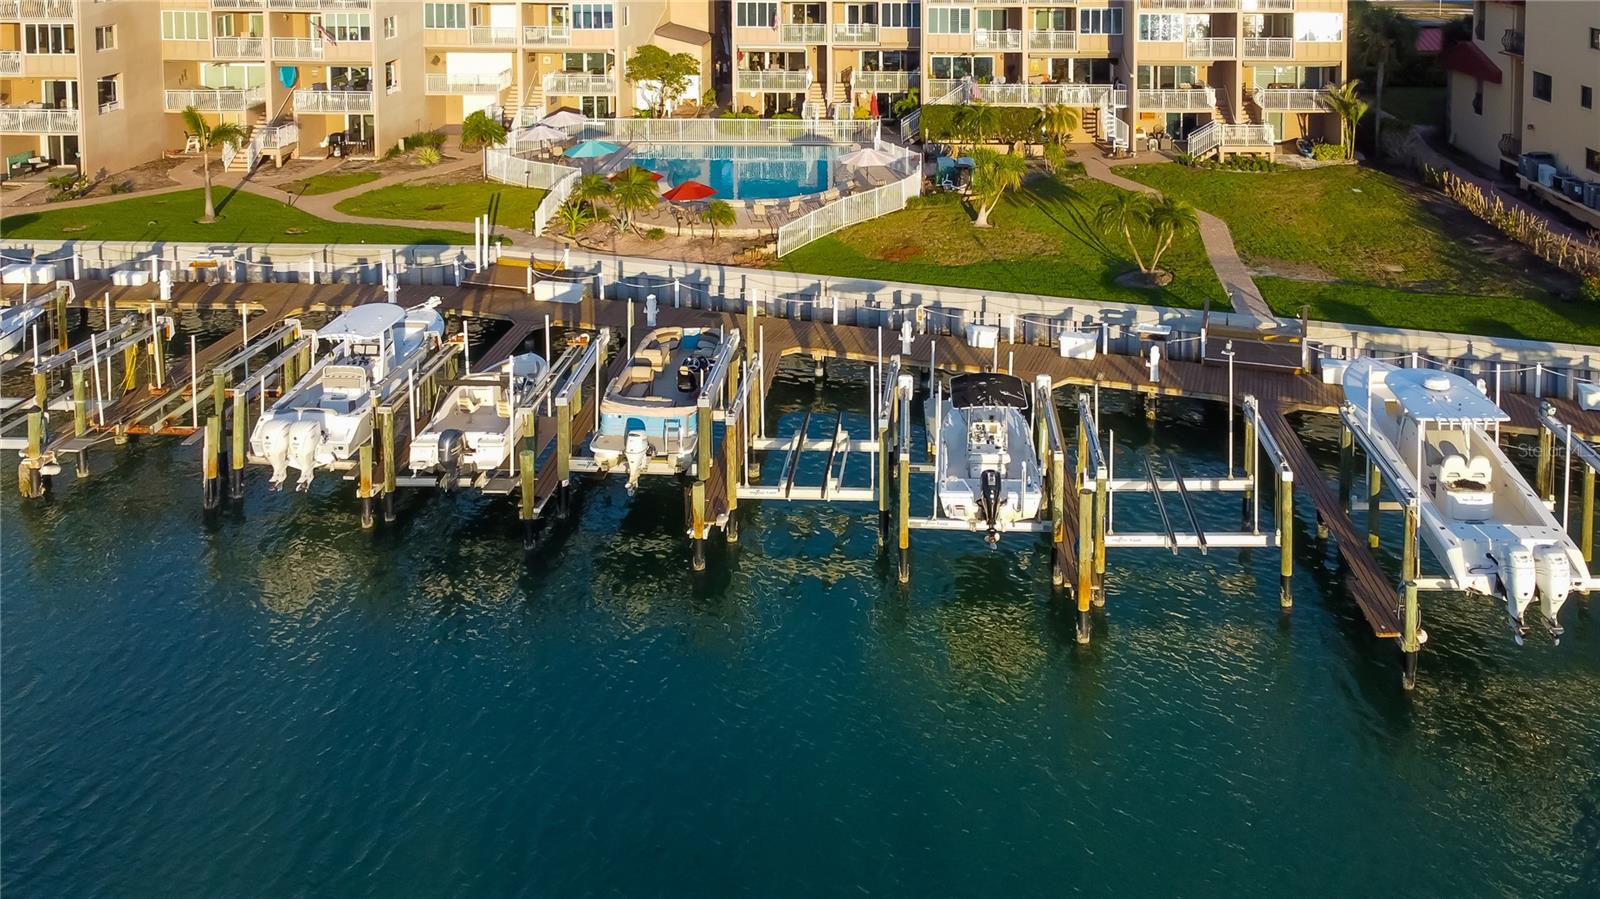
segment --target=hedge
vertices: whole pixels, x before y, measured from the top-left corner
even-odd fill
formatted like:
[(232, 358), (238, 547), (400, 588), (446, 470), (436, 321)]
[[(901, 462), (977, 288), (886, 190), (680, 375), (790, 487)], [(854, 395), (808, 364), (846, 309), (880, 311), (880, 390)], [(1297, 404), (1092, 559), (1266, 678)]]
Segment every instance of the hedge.
[[(1030, 107), (991, 107), (996, 113), (996, 127), (994, 133), (986, 135), (987, 139), (1007, 142), (1041, 140), (1042, 113), (1039, 109)], [(964, 107), (954, 105), (923, 105), (920, 127), (927, 139), (937, 141), (954, 141), (966, 137), (957, 133), (955, 126), (957, 112)]]

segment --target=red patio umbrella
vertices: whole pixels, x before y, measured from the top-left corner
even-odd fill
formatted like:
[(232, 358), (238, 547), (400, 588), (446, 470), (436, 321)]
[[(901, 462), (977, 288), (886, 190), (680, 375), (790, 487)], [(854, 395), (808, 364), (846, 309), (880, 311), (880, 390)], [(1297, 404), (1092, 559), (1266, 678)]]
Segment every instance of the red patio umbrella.
[(665, 199), (675, 202), (687, 202), (705, 199), (714, 195), (718, 192), (709, 186), (694, 180), (688, 180), (661, 194)]
[(647, 172), (653, 181), (658, 182), (662, 180), (664, 176), (660, 173), (645, 169), (640, 166), (631, 166), (627, 169), (621, 170), (611, 175), (609, 180), (614, 182), (618, 181), (627, 176), (628, 172), (634, 169), (639, 169)]
[(869, 105), (869, 116), (875, 119), (880, 117), (880, 107), (877, 93), (870, 94)]

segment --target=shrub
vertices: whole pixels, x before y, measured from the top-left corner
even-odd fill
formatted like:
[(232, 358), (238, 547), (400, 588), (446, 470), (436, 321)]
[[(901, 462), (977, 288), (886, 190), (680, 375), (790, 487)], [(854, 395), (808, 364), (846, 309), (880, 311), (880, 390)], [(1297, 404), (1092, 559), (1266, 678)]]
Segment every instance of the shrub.
[(422, 147), (440, 148), (444, 145), (446, 137), (442, 131), (436, 130), (415, 132), (404, 138), (405, 146), (411, 149), (416, 149)]
[(1591, 302), (1600, 303), (1600, 274), (1592, 274), (1582, 279), (1580, 292), (1583, 298)]
[(110, 190), (111, 194), (125, 194), (133, 192), (136, 188), (134, 183), (130, 180), (124, 180), (111, 185)]
[(783, 112), (772, 115), (773, 120), (796, 120), (800, 119), (800, 115), (792, 112)]
[[(1041, 135), (1042, 112), (1038, 109), (1029, 107), (991, 107), (994, 117), (994, 128), (987, 138), (1012, 143), (1023, 140), (1037, 140)], [(967, 139), (956, 125), (958, 113), (962, 106), (937, 104), (922, 106), (921, 128), (926, 138), (931, 141), (951, 143)]]
[(416, 156), (418, 162), (425, 166), (431, 166), (439, 164), (442, 158), (440, 152), (437, 148), (425, 146), (418, 150)]
[(1319, 142), (1312, 145), (1312, 158), (1318, 160), (1342, 160), (1346, 158), (1345, 148), (1337, 144)]
[(647, 230), (644, 235), (648, 240), (655, 241), (663, 240), (667, 235), (666, 229), (660, 227), (654, 227)]
[(1179, 152), (1175, 157), (1175, 161), (1179, 164), (1188, 167), (1195, 167), (1199, 161), (1197, 157), (1187, 152)]
[(87, 192), (90, 186), (87, 179), (75, 172), (48, 178), (46, 183), (55, 193), (52, 200), (68, 200), (77, 198)]

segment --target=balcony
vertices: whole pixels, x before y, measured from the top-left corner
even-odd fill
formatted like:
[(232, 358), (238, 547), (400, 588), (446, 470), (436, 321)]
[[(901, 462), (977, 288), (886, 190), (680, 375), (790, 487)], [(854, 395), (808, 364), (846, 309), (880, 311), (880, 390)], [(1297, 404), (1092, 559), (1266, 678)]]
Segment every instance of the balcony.
[(468, 41), (471, 46), (514, 47), (518, 44), (518, 29), (513, 27), (474, 26), (468, 29)]
[(1049, 50), (1072, 51), (1076, 50), (1078, 33), (1074, 31), (1031, 31), (1028, 36), (1028, 45), (1031, 50)]
[(1327, 110), (1326, 101), (1327, 91), (1323, 89), (1306, 88), (1302, 89), (1255, 89), (1250, 96), (1261, 109), (1267, 111), (1286, 111), (1319, 112)]
[(265, 8), (265, 0), (211, 0), (211, 5), (213, 9), (259, 10)]
[(13, 2), (0, 3), (0, 19), (73, 19), (75, 14), (75, 3), (71, 0), (13, 0)]
[(1147, 9), (1201, 11), (1230, 11), (1238, 9), (1240, 5), (1240, 0), (1140, 0), (1140, 7)]
[(1208, 110), (1216, 108), (1216, 94), (1213, 88), (1207, 87), (1198, 89), (1138, 89), (1137, 94), (1137, 102), (1141, 111), (1165, 110), (1169, 111)]
[(1236, 57), (1236, 39), (1231, 38), (1190, 38), (1185, 43), (1185, 57), (1192, 59), (1224, 59)]
[(1296, 7), (1296, 0), (1240, 0), (1239, 7), (1242, 11), (1251, 12), (1293, 12)]
[(272, 57), (279, 59), (294, 59), (319, 60), (324, 57), (324, 41), (318, 38), (273, 38), (271, 42)]
[(245, 59), (260, 60), (264, 55), (265, 41), (258, 37), (216, 37), (213, 42), (213, 57), (220, 59)]
[(265, 89), (261, 87), (240, 89), (232, 88), (206, 89), (177, 89), (164, 91), (164, 109), (169, 112), (179, 112), (192, 105), (200, 112), (239, 112), (265, 102)]
[(900, 71), (857, 71), (852, 74), (852, 87), (856, 90), (877, 93), (906, 93), (917, 80), (917, 73)]
[(297, 114), (310, 113), (366, 113), (374, 110), (374, 95), (372, 91), (333, 90), (329, 91), (311, 90), (296, 90), (294, 94), (294, 106)]
[(834, 43), (848, 45), (872, 45), (879, 43), (879, 26), (874, 23), (867, 23), (849, 24), (839, 23), (834, 25), (832, 31)]
[(734, 88), (736, 92), (805, 92), (811, 83), (811, 74), (805, 71), (782, 71), (778, 70), (758, 71), (740, 69), (735, 71), (735, 79)]
[(973, 32), (973, 47), (977, 49), (998, 50), (1020, 50), (1022, 46), (1022, 32), (1018, 30), (998, 30), (978, 29)]
[(1517, 29), (1506, 29), (1502, 36), (1502, 44), (1503, 52), (1513, 55), (1520, 56), (1524, 55), (1525, 41), (1525, 32)]
[(512, 71), (508, 69), (496, 74), (466, 74), (430, 73), (425, 76), (425, 91), (431, 94), (495, 94), (512, 84)]
[(23, 70), (23, 55), (20, 51), (12, 50), (0, 51), (0, 75), (20, 75)]
[(1293, 38), (1282, 37), (1262, 38), (1252, 38), (1248, 37), (1243, 40), (1243, 57), (1249, 59), (1291, 59), (1296, 55)]
[(322, 9), (368, 9), (371, 5), (371, 0), (268, 0), (269, 7), (273, 9), (312, 11)]
[(566, 96), (611, 94), (616, 92), (616, 77), (612, 74), (598, 74), (583, 72), (554, 72), (546, 75), (543, 84), (543, 89), (546, 94)]
[(827, 36), (826, 26), (821, 24), (781, 24), (778, 29), (778, 44), (818, 44), (826, 42)]
[(28, 107), (0, 107), (0, 134), (75, 134), (79, 129), (81, 112), (77, 109), (55, 109)]
[(564, 25), (551, 25), (547, 26), (523, 26), (523, 43), (530, 46), (563, 46), (570, 43), (570, 33), (568, 27)]
[(933, 103), (983, 102), (993, 105), (1026, 106), (1064, 105), (1074, 107), (1094, 107), (1108, 105), (1118, 108), (1127, 107), (1129, 98), (1128, 88), (1104, 84), (1057, 83), (1017, 84), (978, 84), (956, 79), (930, 79), (925, 95)]

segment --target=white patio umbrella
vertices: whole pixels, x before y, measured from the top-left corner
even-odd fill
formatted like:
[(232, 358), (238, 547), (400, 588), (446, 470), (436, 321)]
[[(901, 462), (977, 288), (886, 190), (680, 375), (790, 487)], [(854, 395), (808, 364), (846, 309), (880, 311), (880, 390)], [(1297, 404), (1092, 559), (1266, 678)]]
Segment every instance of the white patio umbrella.
[(569, 135), (560, 128), (541, 123), (520, 130), (513, 133), (513, 143), (517, 145), (533, 143), (548, 143), (565, 141), (569, 139)]
[(841, 155), (836, 159), (839, 163), (848, 167), (855, 168), (888, 167), (899, 161), (895, 156), (872, 147), (864, 147)]
[(583, 114), (569, 110), (562, 110), (545, 117), (541, 120), (539, 124), (561, 129), (584, 124), (588, 120)]

